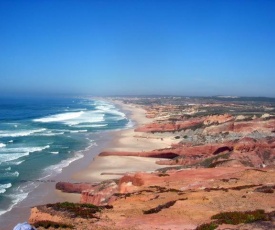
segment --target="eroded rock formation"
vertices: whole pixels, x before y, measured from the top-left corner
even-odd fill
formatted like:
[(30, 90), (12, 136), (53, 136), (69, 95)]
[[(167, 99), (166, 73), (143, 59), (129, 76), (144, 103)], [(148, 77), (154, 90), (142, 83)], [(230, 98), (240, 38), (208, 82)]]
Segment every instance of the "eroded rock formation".
[[(96, 216), (96, 218), (80, 218), (82, 217), (69, 218), (65, 211), (55, 211), (48, 207), (44, 206), (39, 206), (32, 209), (30, 220), (33, 224), (41, 220), (52, 219), (60, 223), (72, 224), (75, 229), (95, 229), (102, 230), (111, 229), (115, 230), (122, 229), (134, 229), (138, 230), (145, 229), (181, 229), (194, 230), (199, 225), (210, 222), (212, 216), (221, 212), (230, 211), (243, 211), (261, 209), (272, 212), (275, 206), (275, 187), (274, 180), (275, 174), (274, 170), (256, 170), (252, 168), (236, 168), (221, 167), (211, 169), (207, 168), (183, 170), (171, 170), (164, 173), (146, 173), (130, 174), (121, 178), (118, 184), (118, 190), (113, 193), (112, 198), (108, 200), (111, 205), (109, 209), (102, 209)], [(263, 226), (275, 227), (274, 222), (268, 221), (263, 225), (258, 224), (259, 229), (268, 229)], [(239, 229), (238, 226), (227, 225), (226, 227), (232, 229)], [(105, 190), (107, 198), (110, 194), (109, 191), (102, 189), (102, 196)], [(246, 225), (247, 230), (251, 225)]]

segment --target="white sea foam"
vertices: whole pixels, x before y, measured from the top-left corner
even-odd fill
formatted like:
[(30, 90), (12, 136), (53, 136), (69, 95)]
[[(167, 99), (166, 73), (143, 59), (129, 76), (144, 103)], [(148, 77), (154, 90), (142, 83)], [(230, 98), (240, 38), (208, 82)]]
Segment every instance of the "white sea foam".
[(98, 102), (96, 106), (96, 108), (98, 111), (106, 113), (112, 115), (117, 116), (112, 119), (118, 120), (121, 120), (126, 118), (126, 115), (122, 112), (118, 111), (114, 105), (106, 103), (107, 102)]
[(9, 122), (5, 123), (5, 125), (14, 126), (15, 125), (19, 125), (19, 123), (13, 122)]
[(109, 111), (113, 109), (114, 109), (116, 108), (112, 105), (106, 104), (100, 104), (102, 105), (97, 105), (96, 108), (98, 110), (105, 111)]
[[(55, 165), (50, 166), (44, 169), (44, 171), (48, 173), (49, 172), (55, 173), (53, 174), (59, 173), (63, 170), (62, 169), (68, 166), (73, 162), (77, 160), (82, 158), (83, 156), (84, 155), (80, 152), (76, 152), (78, 153), (75, 153), (74, 157), (73, 157), (69, 159), (63, 160), (59, 163)], [(47, 175), (50, 176), (52, 175)]]
[(88, 111), (83, 109), (83, 110), (75, 112), (68, 112), (35, 119), (33, 121), (37, 122), (46, 123), (54, 122), (58, 122), (66, 124), (70, 126), (74, 126), (82, 124), (84, 128), (85, 126), (86, 128), (88, 124), (102, 122), (106, 119), (104, 119), (105, 114), (108, 114), (112, 116), (110, 119), (114, 120), (118, 120), (125, 119), (126, 115), (123, 113), (117, 110), (115, 106), (111, 104), (109, 104), (105, 102), (97, 101), (95, 104), (96, 111)]
[(5, 190), (9, 188), (13, 185), (10, 183), (6, 183), (8, 184), (0, 184), (0, 193), (4, 193), (7, 191)]
[(17, 171), (14, 172), (9, 174), (11, 177), (18, 177), (19, 176), (19, 172)]
[(26, 160), (23, 160), (21, 161), (9, 162), (10, 165), (19, 165), (25, 161)]
[(108, 125), (109, 124), (91, 124), (93, 125), (86, 124), (88, 125), (82, 124), (84, 125), (77, 125), (73, 127), (80, 128), (89, 128), (104, 127)]
[(78, 112), (73, 112), (58, 114), (42, 118), (36, 119), (33, 120), (36, 122), (48, 123), (53, 122), (59, 122), (72, 126), (77, 125), (83, 123), (93, 123), (100, 122), (104, 121), (104, 114), (101, 114), (94, 111), (80, 111)]
[(59, 154), (59, 152), (57, 151), (53, 151), (49, 153), (55, 154)]
[(113, 115), (121, 116), (119, 117), (124, 118), (127, 116), (124, 114), (125, 113), (119, 111), (115, 109), (110, 109), (105, 112), (112, 114)]
[(0, 210), (0, 216), (9, 211), (12, 210), (13, 207), (22, 201), (26, 198), (27, 198), (28, 194), (32, 191), (37, 187), (38, 187), (39, 183), (33, 182), (30, 182), (22, 184), (20, 186), (12, 188), (13, 189), (12, 194), (3, 194), (4, 197), (11, 199), (11, 203), (9, 207), (4, 210)]
[(0, 152), (1, 152), (5, 151), (3, 152), (14, 153), (19, 153), (26, 152), (30, 153), (34, 152), (38, 152), (51, 147), (49, 146), (51, 145), (45, 145), (47, 146), (35, 147), (23, 147), (19, 148), (21, 147), (15, 148), (7, 148), (3, 150), (1, 148)]
[(81, 133), (89, 131), (87, 130), (72, 130), (69, 132), (74, 133)]
[(13, 140), (10, 140), (7, 142), (12, 143), (13, 143)]
[(70, 112), (74, 112), (85, 111), (88, 109), (86, 108), (77, 108), (75, 109), (68, 107), (64, 110)]
[(1, 178), (6, 177), (4, 178), (9, 177), (18, 177), (19, 176), (19, 172), (17, 171), (13, 172), (6, 172), (1, 174), (0, 177), (0, 178), (3, 177)]
[[(0, 159), (0, 165), (5, 166), (15, 165), (19, 165), (25, 161), (26, 160), (21, 160), (17, 161), (9, 160), (7, 157), (8, 161), (3, 161), (2, 163)], [(6, 171), (10, 171), (11, 168), (10, 167), (6, 169), (4, 170)], [(2, 155), (1, 153), (0, 156)]]
[(62, 122), (73, 119), (80, 117), (84, 112), (82, 111), (78, 111), (80, 112), (72, 112), (59, 114), (53, 115), (47, 117), (36, 119), (33, 120), (36, 122), (40, 122), (44, 123), (53, 122)]
[(37, 147), (31, 147), (13, 148), (5, 148), (4, 150), (0, 149), (0, 162), (6, 162), (15, 160), (25, 156), (29, 155), (29, 153), (35, 152), (39, 152), (45, 149), (50, 148), (50, 145), (45, 145), (47, 146)]
[(6, 146), (6, 144), (2, 143), (0, 143), (0, 148), (2, 148)]
[(126, 126), (128, 128), (132, 128), (134, 126), (134, 122), (131, 120), (129, 120)]
[(22, 153), (6, 154), (0, 154), (0, 161), (1, 163), (15, 160), (25, 156), (29, 155), (29, 152), (22, 152)]
[(63, 132), (58, 132), (46, 131), (48, 132), (45, 132), (41, 133), (35, 135), (37, 136), (53, 136), (62, 135), (65, 133)]
[(0, 137), (15, 137), (28, 136), (33, 134), (42, 132), (46, 130), (47, 129), (44, 128), (40, 129), (32, 130), (28, 130), (12, 131), (0, 131)]
[(10, 195), (6, 195), (6, 197), (8, 197), (12, 199), (12, 203), (9, 207), (9, 208), (4, 210), (0, 210), (0, 216), (7, 212), (10, 212), (8, 211), (12, 210), (12, 208), (23, 200), (28, 196), (28, 193), (26, 192), (21, 192), (16, 194)]
[[(52, 165), (44, 169), (44, 170), (46, 174), (47, 172), (47, 177), (53, 176), (51, 175), (53, 174), (56, 174), (61, 172), (63, 168), (67, 167), (68, 166), (73, 162), (82, 158), (83, 158), (85, 152), (94, 146), (98, 145), (92, 140), (91, 139), (92, 144), (83, 150), (76, 152), (75, 153), (73, 157), (68, 159), (63, 160), (59, 163), (55, 165)], [(53, 173), (51, 174), (50, 176), (48, 173), (51, 172)], [(70, 150), (69, 152), (71, 152)]]

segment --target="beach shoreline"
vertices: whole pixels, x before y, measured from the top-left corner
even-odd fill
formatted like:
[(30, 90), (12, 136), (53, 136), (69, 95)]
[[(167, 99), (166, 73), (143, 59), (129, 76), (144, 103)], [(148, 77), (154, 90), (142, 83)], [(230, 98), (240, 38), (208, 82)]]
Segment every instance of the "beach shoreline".
[[(27, 221), (29, 216), (31, 207), (48, 203), (63, 202), (65, 201), (74, 202), (80, 201), (80, 194), (73, 194), (61, 192), (55, 189), (56, 182), (63, 181), (74, 183), (94, 183), (110, 179), (120, 178), (124, 174), (129, 172), (146, 171), (153, 171), (163, 166), (154, 163), (159, 159), (155, 158), (129, 157), (116, 156), (98, 157), (99, 153), (106, 150), (111, 151), (130, 151), (151, 150), (164, 147), (168, 147), (170, 143), (169, 139), (165, 140), (162, 138), (151, 138), (150, 134), (138, 133), (134, 131), (137, 126), (145, 124), (152, 120), (146, 117), (144, 109), (135, 105), (126, 105), (119, 101), (107, 100), (123, 111), (133, 124), (133, 127), (127, 127), (122, 130), (112, 130), (104, 132), (100, 132), (96, 134), (96, 146), (92, 146), (87, 150), (83, 152), (83, 157), (73, 162), (68, 166), (62, 169), (62, 172), (50, 178), (51, 182), (43, 183), (27, 195), (29, 196), (18, 204), (14, 206), (12, 210), (2, 215), (0, 218), (1, 227), (5, 229), (12, 229), (17, 223)], [(139, 147), (142, 145), (142, 149)]]
[[(170, 147), (175, 140), (172, 139), (170, 135), (158, 133), (160, 134), (143, 133), (135, 132), (136, 127), (152, 122), (152, 119), (146, 117), (146, 111), (142, 108), (132, 104), (124, 104), (120, 101), (110, 101), (119, 106), (121, 110), (127, 114), (134, 123), (133, 127), (115, 132), (111, 141), (103, 151), (120, 151), (127, 152), (150, 151), (152, 150)], [(88, 168), (73, 175), (73, 179), (89, 182), (99, 182), (110, 179), (117, 179), (128, 173), (144, 171), (154, 171), (159, 168), (163, 168), (163, 165), (157, 165), (156, 163), (160, 158), (139, 157), (129, 156), (96, 156), (91, 163)]]
[[(170, 135), (159, 134), (160, 136), (156, 138), (156, 134), (142, 133), (135, 132), (136, 127), (146, 124), (153, 120), (146, 117), (146, 111), (141, 107), (131, 104), (125, 104), (120, 101), (109, 100), (109, 102), (114, 104), (124, 112), (133, 124), (132, 127), (121, 130), (113, 131), (111, 135), (110, 142), (102, 148), (101, 152), (106, 151), (146, 151), (169, 147), (174, 140), (172, 140)], [(92, 160), (89, 165), (71, 176), (71, 180), (80, 183), (96, 183), (112, 179), (118, 179), (128, 173), (139, 172), (143, 171), (152, 172), (164, 166), (155, 163), (161, 158), (136, 157), (132, 156), (97, 156), (101, 153), (99, 152)], [(75, 194), (70, 198), (70, 194), (59, 193), (59, 195), (67, 197), (67, 201), (74, 202), (75, 198)]]
[[(51, 203), (69, 201), (73, 202), (77, 200), (76, 199), (74, 194), (63, 194), (56, 190), (55, 187), (56, 183), (60, 181), (77, 182), (72, 179), (72, 175), (77, 172), (88, 166), (93, 159), (104, 147), (108, 145), (112, 138), (112, 134), (114, 131), (99, 133), (94, 135), (97, 145), (93, 145), (86, 149), (81, 151), (83, 155), (83, 157), (72, 162), (68, 166), (63, 168), (61, 172), (56, 175), (50, 176), (44, 182), (43, 179), (39, 185), (34, 190), (30, 192), (26, 198), (17, 204), (9, 211), (0, 216), (0, 230), (8, 229), (12, 229), (17, 223), (22, 222), (28, 221), (29, 216), (31, 207), (44, 204)], [(79, 194), (76, 195), (79, 196)]]

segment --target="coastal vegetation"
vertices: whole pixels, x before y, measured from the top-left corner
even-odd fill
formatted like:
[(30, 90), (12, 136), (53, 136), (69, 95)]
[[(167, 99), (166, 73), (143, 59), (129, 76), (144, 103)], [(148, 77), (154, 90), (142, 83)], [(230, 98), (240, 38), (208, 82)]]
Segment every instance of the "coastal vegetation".
[(266, 213), (264, 210), (258, 209), (259, 210), (250, 211), (246, 211), (242, 212), (242, 211), (222, 212), (212, 216), (210, 219), (215, 220), (210, 223), (203, 224), (199, 226), (198, 226), (196, 230), (212, 230), (216, 229), (219, 225), (224, 224), (236, 225), (244, 223), (246, 224), (258, 221), (269, 221), (274, 217), (275, 213), (275, 212)]
[(164, 204), (158, 205), (157, 207), (147, 210), (143, 211), (144, 214), (151, 214), (160, 212), (162, 209), (166, 209), (172, 206), (176, 203), (176, 199), (175, 201), (170, 201)]
[(56, 211), (66, 212), (67, 213), (72, 217), (91, 218), (98, 218), (95, 214), (103, 209), (103, 207), (99, 207), (92, 204), (85, 204), (66, 202), (61, 203), (47, 204), (47, 208), (51, 208)]
[(33, 224), (35, 228), (40, 228), (47, 229), (51, 228), (52, 229), (73, 229), (74, 227), (74, 226), (69, 224), (56, 222), (47, 220), (43, 221), (38, 221)]

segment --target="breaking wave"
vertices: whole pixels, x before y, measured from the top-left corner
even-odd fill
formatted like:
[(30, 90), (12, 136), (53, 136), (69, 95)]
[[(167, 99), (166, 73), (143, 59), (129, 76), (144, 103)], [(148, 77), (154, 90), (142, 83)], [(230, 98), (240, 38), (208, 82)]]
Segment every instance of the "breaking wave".
[(15, 148), (11, 148), (5, 149), (5, 152), (3, 153), (1, 153), (2, 150), (0, 149), (0, 161), (1, 163), (6, 162), (12, 161), (28, 155), (33, 152), (39, 152), (45, 149), (50, 148), (50, 146), (48, 145), (41, 147), (29, 147)]
[[(67, 104), (58, 105), (42, 103), (36, 107), (27, 107), (26, 114), (20, 106), (20, 108), (12, 107), (11, 111), (15, 114), (14, 119), (8, 112), (2, 120), (8, 123), (0, 123), (0, 180), (0, 193), (1, 197), (0, 204), (0, 215), (10, 210), (28, 196), (29, 192), (38, 186), (36, 180), (32, 181), (34, 183), (24, 182), (25, 173), (32, 173), (32, 177), (35, 179), (40, 176), (49, 177), (56, 175), (73, 162), (83, 157), (87, 150), (86, 146), (90, 147), (97, 144), (95, 142), (91, 143), (93, 138), (93, 133), (102, 130), (112, 130), (118, 128), (125, 128), (127, 122), (125, 114), (121, 112), (114, 106), (108, 102), (77, 99), (76, 103), (71, 101)], [(29, 167), (31, 163), (36, 165), (31, 169)], [(39, 167), (41, 161), (43, 166)], [(34, 170), (31, 172), (25, 170)], [(124, 119), (126, 121), (119, 121)]]
[(94, 111), (82, 111), (78, 112), (74, 112), (64, 113), (53, 115), (47, 117), (36, 119), (33, 120), (36, 122), (46, 123), (55, 122), (60, 122), (71, 126), (76, 125), (83, 123), (93, 123), (100, 122), (104, 121), (104, 114), (99, 114)]
[(78, 111), (80, 112), (73, 112), (65, 113), (54, 115), (48, 116), (43, 118), (35, 119), (33, 120), (36, 122), (48, 123), (49, 122), (63, 122), (69, 120), (75, 119), (79, 117), (85, 112), (81, 111)]
[(3, 177), (1, 178), (14, 177), (18, 177), (19, 176), (19, 172), (17, 171), (13, 172), (9, 172), (1, 173), (0, 178)]
[(0, 131), (0, 137), (17, 137), (28, 136), (36, 133), (40, 133), (46, 130), (45, 128), (41, 128), (41, 129), (32, 130), (28, 130), (14, 131)]
[(21, 192), (16, 194), (10, 195), (3, 195), (11, 199), (12, 201), (11, 205), (6, 209), (4, 210), (0, 210), (0, 216), (9, 211), (12, 210), (13, 207), (23, 200), (28, 196), (28, 193), (26, 192)]
[(10, 183), (6, 183), (8, 184), (0, 184), (0, 193), (4, 193), (7, 191), (5, 190), (9, 188), (13, 185)]
[(59, 152), (57, 151), (53, 151), (50, 153), (55, 154), (59, 154)]

